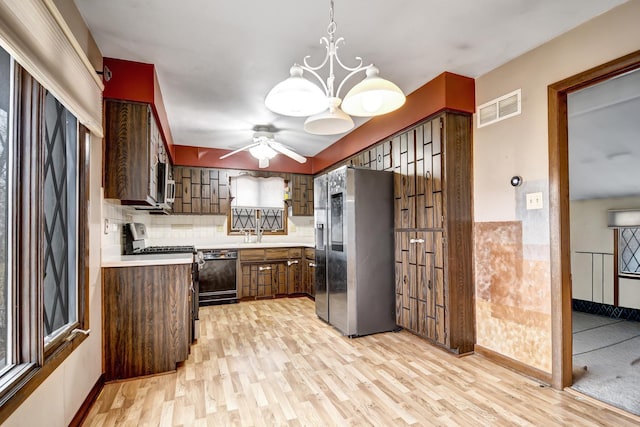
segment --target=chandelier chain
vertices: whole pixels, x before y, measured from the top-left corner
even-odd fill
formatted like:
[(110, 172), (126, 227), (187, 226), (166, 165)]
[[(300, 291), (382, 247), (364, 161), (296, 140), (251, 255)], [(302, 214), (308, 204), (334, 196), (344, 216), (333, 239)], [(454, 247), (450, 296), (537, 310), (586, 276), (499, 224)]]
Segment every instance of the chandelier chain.
[(331, 40), (335, 39), (334, 38), (334, 35), (337, 29), (337, 24), (335, 23), (334, 16), (334, 1), (332, 0), (330, 2), (330, 22), (327, 28), (327, 31), (329, 35)]

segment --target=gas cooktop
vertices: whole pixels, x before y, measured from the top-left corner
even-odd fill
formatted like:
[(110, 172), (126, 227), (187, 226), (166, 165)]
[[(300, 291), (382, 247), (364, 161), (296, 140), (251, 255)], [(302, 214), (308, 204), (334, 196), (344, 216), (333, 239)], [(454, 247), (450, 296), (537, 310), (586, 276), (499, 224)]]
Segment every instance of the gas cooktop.
[(167, 254), (190, 253), (195, 253), (195, 246), (184, 245), (186, 246), (152, 246), (144, 248), (138, 251), (134, 251), (132, 255), (155, 254)]

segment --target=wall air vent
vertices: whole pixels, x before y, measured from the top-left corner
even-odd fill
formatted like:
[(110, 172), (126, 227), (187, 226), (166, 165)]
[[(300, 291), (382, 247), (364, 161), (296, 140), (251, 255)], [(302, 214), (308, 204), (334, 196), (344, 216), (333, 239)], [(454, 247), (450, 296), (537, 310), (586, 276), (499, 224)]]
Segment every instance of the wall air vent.
[(490, 101), (477, 107), (477, 127), (480, 128), (494, 123), (519, 114), (521, 113), (521, 88), (515, 91)]

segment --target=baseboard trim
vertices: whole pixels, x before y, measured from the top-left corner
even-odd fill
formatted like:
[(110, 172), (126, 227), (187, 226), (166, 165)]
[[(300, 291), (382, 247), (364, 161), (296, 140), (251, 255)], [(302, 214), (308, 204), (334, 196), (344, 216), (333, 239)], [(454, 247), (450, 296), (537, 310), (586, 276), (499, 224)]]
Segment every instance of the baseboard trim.
[(634, 321), (640, 321), (640, 309), (622, 307), (613, 305), (577, 299), (572, 299), (572, 309), (576, 311), (619, 319)]
[(72, 420), (69, 425), (71, 427), (80, 427), (88, 415), (93, 404), (97, 399), (99, 395), (105, 384), (105, 375), (103, 372), (100, 376), (90, 391), (80, 407)]
[(509, 357), (501, 354), (477, 344), (474, 344), (474, 352), (500, 365), (540, 381), (549, 385), (552, 383), (552, 376), (551, 374), (525, 364)]

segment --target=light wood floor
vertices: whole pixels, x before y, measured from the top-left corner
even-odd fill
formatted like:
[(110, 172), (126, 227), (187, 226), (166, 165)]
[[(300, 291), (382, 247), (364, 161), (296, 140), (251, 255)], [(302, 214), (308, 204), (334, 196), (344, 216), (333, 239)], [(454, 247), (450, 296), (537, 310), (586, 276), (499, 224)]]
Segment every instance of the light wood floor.
[(261, 301), (208, 307), (200, 309), (201, 335), (188, 360), (174, 373), (136, 380), (107, 384), (92, 408), (84, 426), (173, 426), (265, 426), (282, 425), (301, 426), (364, 425), (387, 426), (415, 425), (436, 426), (531, 426), (569, 425), (574, 426), (631, 426), (640, 424), (640, 419), (627, 417), (572, 394), (551, 389), (476, 355), (458, 358), (433, 347), (408, 332), (388, 333), (352, 339), (342, 337), (336, 330), (316, 318), (312, 300), (304, 298)]

